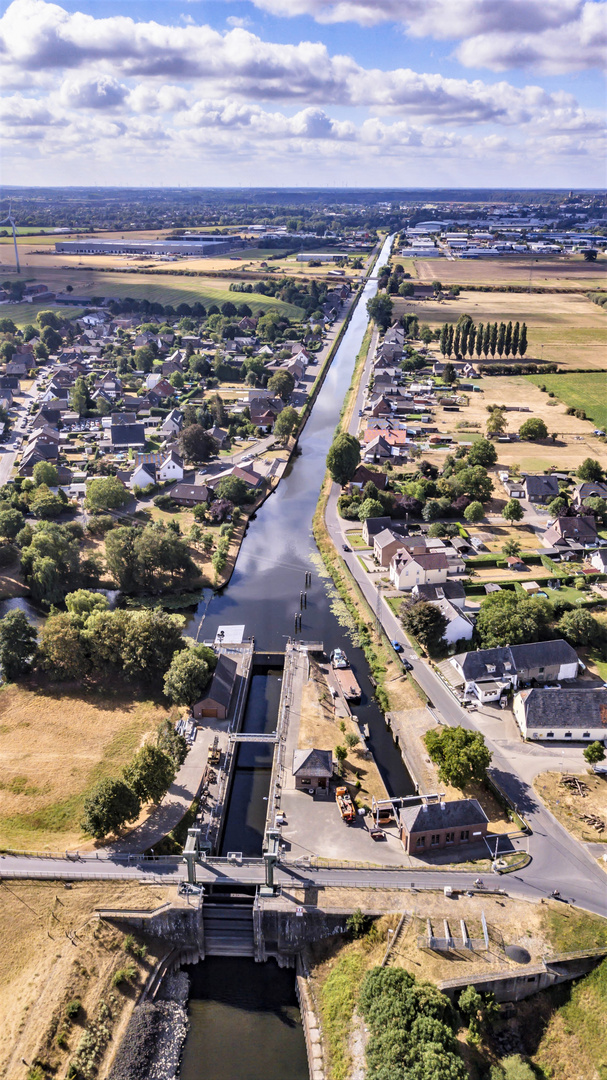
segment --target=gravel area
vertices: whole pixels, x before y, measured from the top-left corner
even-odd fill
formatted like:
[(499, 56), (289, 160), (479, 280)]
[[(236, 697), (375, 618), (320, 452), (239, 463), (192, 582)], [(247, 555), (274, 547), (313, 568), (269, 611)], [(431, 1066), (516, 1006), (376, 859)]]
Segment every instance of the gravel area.
[(143, 1002), (135, 1009), (107, 1080), (176, 1080), (181, 1054), (187, 1031), (187, 1006), (189, 983), (186, 975), (182, 971), (165, 977), (156, 1002)]

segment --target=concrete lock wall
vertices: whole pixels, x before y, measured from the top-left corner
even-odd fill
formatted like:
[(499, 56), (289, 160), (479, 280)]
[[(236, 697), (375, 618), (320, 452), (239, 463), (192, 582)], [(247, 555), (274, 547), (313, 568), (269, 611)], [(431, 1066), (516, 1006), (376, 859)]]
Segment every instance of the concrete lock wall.
[(256, 960), (263, 962), (269, 958), (275, 958), (280, 966), (294, 966), (297, 957), (306, 945), (347, 931), (346, 923), (347, 913), (326, 913), (317, 909), (305, 912), (298, 916), (292, 911), (283, 911), (270, 908), (259, 907), (254, 910), (253, 914)]

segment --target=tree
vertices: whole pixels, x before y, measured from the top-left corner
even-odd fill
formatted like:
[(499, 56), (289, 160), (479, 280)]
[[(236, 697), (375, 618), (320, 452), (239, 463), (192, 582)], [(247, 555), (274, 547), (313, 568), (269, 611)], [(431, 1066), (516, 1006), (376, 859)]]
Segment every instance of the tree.
[(250, 487), (241, 478), (234, 476), (227, 476), (218, 482), (215, 489), (216, 496), (221, 499), (227, 499), (235, 504), (239, 505), (250, 501), (251, 493)]
[(59, 681), (81, 679), (90, 667), (86, 646), (78, 627), (69, 614), (58, 614), (49, 616), (41, 629), (39, 651), (42, 666), (52, 679)]
[(164, 678), (164, 692), (175, 704), (193, 706), (200, 698), (210, 678), (210, 671), (207, 662), (193, 653), (192, 649), (185, 649), (174, 656)]
[(582, 253), (584, 261), (591, 262), (597, 261), (598, 253), (597, 249), (589, 248), (585, 248)]
[(33, 480), (37, 486), (44, 485), (48, 487), (55, 487), (58, 483), (58, 470), (52, 463), (45, 461), (38, 461), (33, 469)]
[(19, 534), (24, 527), (25, 521), (23, 515), (19, 510), (10, 508), (0, 511), (0, 537), (12, 540)]
[(562, 496), (557, 496), (547, 505), (548, 512), (551, 516), (556, 518), (564, 513), (569, 505), (567, 499)]
[(32, 536), (31, 543), (22, 549), (21, 562), (21, 570), (35, 600), (42, 601), (49, 604), (60, 602), (66, 593), (72, 590), (80, 584), (80, 543), (73, 535), (68, 527), (52, 522), (42, 522), (36, 528)]
[(125, 487), (117, 477), (107, 476), (92, 480), (87, 487), (85, 504), (88, 510), (95, 512), (102, 510), (115, 509), (122, 507), (130, 500), (131, 496)]
[(175, 766), (173, 760), (157, 745), (147, 743), (135, 754), (124, 770), (123, 776), (126, 783), (141, 803), (149, 802), (159, 803), (175, 778)]
[(583, 752), (585, 760), (592, 765), (599, 763), (605, 759), (605, 750), (603, 744), (597, 740), (587, 745)]
[(519, 434), (520, 438), (526, 441), (535, 441), (548, 438), (548, 431), (545, 422), (541, 418), (533, 417), (523, 423), (519, 429)]
[(65, 600), (66, 608), (70, 614), (85, 621), (93, 613), (99, 611), (107, 611), (109, 608), (109, 602), (106, 596), (101, 593), (91, 591), (83, 589), (80, 589), (66, 595)]
[(511, 321), (509, 321), (506, 328), (505, 336), (504, 349), (506, 357), (509, 357), (512, 349), (512, 342), (513, 326)]
[(286, 371), (276, 371), (268, 381), (267, 388), (271, 391), (279, 396), (284, 402), (288, 401), (294, 389), (295, 381), (292, 375)]
[(37, 632), (35, 627), (27, 618), (24, 612), (15, 608), (0, 619), (0, 664), (4, 679), (8, 682), (12, 682), (29, 673), (37, 650)]
[(467, 456), (467, 461), (470, 466), (481, 466), (486, 469), (497, 462), (497, 452), (493, 444), (486, 439), (480, 439), (472, 445)]
[(604, 471), (597, 459), (586, 457), (577, 470), (578, 477), (584, 481), (591, 482), (601, 482), (604, 478)]
[(498, 330), (497, 325), (497, 321), (491, 325), (489, 344), (489, 350), (493, 359), (495, 355), (497, 346)]
[(487, 358), (489, 351), (490, 342), (491, 334), (491, 324), (487, 323), (485, 327), (483, 336), (482, 349), (483, 355)]
[(434, 291), (435, 295), (441, 292), (442, 290), (442, 283), (438, 280), (433, 280), (431, 284)]
[(46, 346), (50, 353), (54, 353), (61, 348), (63, 341), (61, 334), (50, 326), (45, 326), (41, 333), (41, 343)]
[(30, 501), (30, 509), (33, 515), (39, 519), (48, 520), (58, 517), (65, 509), (65, 500), (51, 492), (47, 485), (42, 484), (36, 489)]
[(512, 523), (520, 521), (524, 515), (524, 511), (519, 501), (512, 497), (505, 505), (502, 511), (502, 516), (508, 521)]
[(381, 331), (385, 331), (392, 321), (393, 309), (393, 303), (390, 297), (386, 294), (378, 293), (367, 302), (367, 312)]
[(499, 326), (497, 337), (497, 352), (500, 358), (503, 356), (505, 344), (506, 326), (502, 321)]
[(218, 453), (218, 442), (197, 423), (186, 427), (180, 432), (179, 443), (181, 452), (188, 461), (197, 462), (205, 461)]
[(157, 746), (172, 760), (176, 770), (183, 764), (187, 756), (189, 748), (186, 740), (184, 736), (177, 733), (172, 722), (167, 718), (160, 723), (157, 730)]
[(457, 381), (457, 374), (454, 367), (452, 363), (447, 363), (444, 369), (442, 378), (444, 383), (451, 385)]
[(177, 389), (182, 389), (184, 385), (184, 378), (183, 374), (179, 371), (174, 371), (170, 376), (169, 381), (171, 386)]
[(434, 653), (438, 651), (448, 625), (447, 619), (437, 606), (426, 601), (419, 601), (404, 610), (401, 621), (406, 632), (412, 634), (429, 653)]
[(70, 395), (70, 403), (72, 408), (79, 416), (83, 416), (89, 408), (90, 403), (88, 390), (86, 382), (83, 377), (78, 377), (75, 382)]
[(504, 410), (495, 406), (490, 412), (487, 421), (486, 430), (488, 436), (497, 436), (502, 435), (505, 431), (507, 426), (507, 422)]
[(564, 612), (558, 624), (558, 629), (561, 635), (573, 646), (585, 646), (597, 643), (603, 636), (602, 624), (588, 611), (581, 609)]
[(465, 520), (471, 523), (477, 523), (481, 521), (484, 516), (484, 509), (482, 503), (478, 501), (473, 501), (468, 505), (464, 511), (464, 515)]
[(334, 750), (335, 756), (338, 762), (340, 770), (343, 768), (343, 764), (346, 760), (348, 751), (346, 746), (341, 745), (337, 745)]
[(296, 409), (290, 406), (286, 406), (279, 414), (275, 422), (273, 430), (273, 434), (275, 438), (282, 441), (286, 441), (291, 436), (298, 426), (299, 420), (299, 415)]
[(515, 356), (517, 355), (519, 346), (520, 330), (520, 325), (518, 320), (513, 327), (512, 338), (512, 355)]
[(134, 678), (141, 678), (150, 683), (158, 682), (162, 678), (169, 667), (175, 654), (185, 647), (181, 632), (180, 621), (160, 610), (154, 609), (130, 613), (121, 648), (121, 653), (125, 674)]
[(481, 502), (485, 502), (490, 499), (493, 491), (493, 482), (482, 466), (477, 465), (475, 466), (467, 467), (459, 471), (455, 477), (455, 481), (460, 493), (462, 492)]
[(356, 733), (352, 732), (347, 732), (344, 740), (347, 747), (350, 751), (354, 750), (360, 743), (360, 737)]
[(379, 500), (368, 498), (362, 502), (358, 510), (358, 517), (360, 521), (365, 521), (370, 518), (381, 517), (384, 513), (384, 508), (382, 504)]
[(548, 600), (536, 597), (523, 597), (516, 593), (505, 590), (487, 596), (481, 603), (476, 623), (476, 634), (480, 648), (493, 648), (549, 639), (551, 635), (551, 623), (553, 616), (553, 608)]
[(81, 823), (82, 829), (91, 836), (100, 839), (120, 828), (123, 824), (135, 820), (140, 813), (140, 802), (133, 790), (121, 779), (106, 779), (101, 781), (84, 802), (84, 813)]
[(326, 461), (327, 468), (333, 480), (343, 486), (351, 480), (360, 462), (360, 446), (358, 440), (346, 433), (341, 433), (334, 440), (329, 450)]
[(507, 557), (515, 557), (520, 555), (522, 549), (520, 543), (513, 539), (507, 539), (502, 548), (502, 553)]
[(438, 767), (439, 779), (461, 790), (473, 781), (483, 781), (492, 756), (485, 743), (484, 736), (478, 732), (469, 731), (460, 726), (456, 727), (444, 726), (439, 731), (433, 730), (426, 733), (424, 740), (430, 758)]
[(519, 354), (522, 358), (524, 356), (527, 350), (527, 328), (525, 323), (523, 322), (520, 332), (519, 343), (519, 349), (518, 347)]

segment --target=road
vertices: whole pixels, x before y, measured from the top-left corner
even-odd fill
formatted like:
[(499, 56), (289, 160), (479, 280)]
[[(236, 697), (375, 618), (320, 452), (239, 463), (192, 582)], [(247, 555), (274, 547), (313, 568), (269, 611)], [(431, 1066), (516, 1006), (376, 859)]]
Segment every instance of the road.
[[(451, 691), (429, 665), (418, 657), (398, 620), (382, 596), (379, 605), (383, 627), (389, 639), (401, 642), (403, 654), (412, 664), (414, 678), (427, 695), (440, 722), (482, 732), (492, 755), (491, 773), (533, 831), (529, 841), (530, 864), (518, 875), (519, 882), (537, 896), (548, 895), (555, 888), (581, 906), (607, 917), (607, 877), (588, 850), (568, 833), (538, 799), (532, 787), (533, 777), (546, 768), (558, 768), (559, 748), (551, 755), (522, 741), (496, 737), (481, 714), (470, 713), (463, 709)], [(378, 611), (378, 591), (363, 569), (355, 552), (343, 552), (343, 545), (347, 542), (346, 523), (338, 516), (337, 503), (340, 492), (339, 484), (332, 484), (325, 515), (326, 524), (333, 543), (360, 588), (372, 611)], [(356, 435), (359, 421), (358, 411), (362, 406), (365, 382), (361, 380), (356, 403), (348, 428), (350, 434)], [(364, 371), (370, 369), (372, 349)]]

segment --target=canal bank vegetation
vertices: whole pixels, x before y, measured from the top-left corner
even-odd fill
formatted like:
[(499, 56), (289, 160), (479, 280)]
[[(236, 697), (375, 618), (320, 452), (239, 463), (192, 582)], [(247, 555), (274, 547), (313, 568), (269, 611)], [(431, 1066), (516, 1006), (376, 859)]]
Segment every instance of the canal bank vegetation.
[[(519, 974), (523, 970), (505, 955), (505, 944), (516, 944), (527, 951), (535, 964), (545, 955), (582, 948), (600, 948), (607, 940), (607, 920), (553, 903), (538, 905), (486, 895), (467, 898), (461, 913), (473, 937), (480, 933), (482, 912), (486, 915), (492, 952), (487, 960), (481, 952), (459, 962), (455, 973), (452, 959), (418, 948), (418, 938), (424, 935), (428, 917), (438, 926), (454, 912), (440, 892), (425, 891), (408, 895), (405, 922), (391, 950), (387, 968), (379, 968), (398, 923), (402, 894), (392, 893), (394, 913), (376, 918), (362, 935), (320, 943), (311, 948), (311, 987), (321, 1021), (329, 1080), (362, 1080), (366, 1077), (385, 1077), (390, 1080), (442, 1080), (462, 1077), (480, 1080), (601, 1080), (605, 1063), (607, 960), (579, 982), (556, 987), (496, 1011), (490, 996), (469, 991), (455, 997), (459, 1008), (454, 1012), (436, 986), (443, 980), (461, 976), (462, 982), (501, 970)], [(447, 1055), (441, 1072), (432, 1051), (425, 1059), (411, 1026), (416, 1014), (406, 1008), (409, 998), (428, 1003), (430, 1019), (447, 1025), (447, 1031), (425, 1023), (423, 1044), (441, 1043)], [(349, 902), (369, 910), (391, 907), (390, 894), (342, 890), (336, 900), (344, 910)]]
[[(3, 881), (1, 887), (3, 916), (0, 931), (0, 1013), (3, 1023), (3, 1038), (0, 1047), (0, 1074), (8, 1080), (24, 1080), (28, 1075), (43, 1080), (61, 1076), (76, 1080), (90, 1080), (107, 1075), (112, 1056), (123, 1034), (140, 991), (160, 957), (166, 952), (166, 944), (149, 938), (144, 948), (113, 926), (96, 918), (96, 909), (103, 907), (152, 910), (166, 901), (168, 889), (128, 882), (74, 882), (67, 886), (57, 882)], [(129, 981), (114, 984), (118, 971), (130, 967)]]

